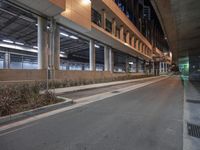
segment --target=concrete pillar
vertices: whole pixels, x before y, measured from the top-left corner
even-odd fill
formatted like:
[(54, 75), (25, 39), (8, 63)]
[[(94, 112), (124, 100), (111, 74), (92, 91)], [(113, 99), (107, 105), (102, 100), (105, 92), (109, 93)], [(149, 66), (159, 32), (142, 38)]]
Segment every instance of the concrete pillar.
[(147, 54), (147, 48), (145, 44), (144, 46), (144, 52), (146, 56)]
[(47, 53), (48, 45), (48, 39), (47, 26), (47, 22), (44, 18), (40, 17), (38, 17), (38, 34), (37, 32), (38, 36), (38, 69), (47, 69), (48, 65), (48, 51)]
[(143, 44), (144, 43), (140, 42), (140, 51), (143, 52)]
[(89, 54), (89, 59), (90, 71), (96, 71), (96, 57), (95, 59), (96, 55), (95, 57), (95, 51), (94, 40), (90, 40)]
[(136, 58), (136, 73), (140, 72), (139, 71), (139, 60), (140, 59)]
[(126, 73), (130, 72), (129, 71), (129, 59), (127, 55), (126, 58), (126, 64), (125, 68), (126, 66), (125, 70), (126, 68)]
[(7, 52), (5, 54), (5, 61), (4, 65), (5, 69), (9, 69), (10, 67), (10, 54), (11, 53)]
[(155, 65), (153, 60), (152, 65), (152, 71), (153, 75), (156, 75), (155, 70)]
[(160, 71), (158, 72), (162, 73), (162, 62), (160, 62), (159, 65), (159, 69)]
[(143, 63), (144, 67), (144, 73), (146, 73), (146, 61), (144, 59)]
[(116, 20), (114, 18), (112, 21), (112, 33), (115, 37), (116, 35)]
[(145, 53), (145, 46), (146, 45), (142, 44), (142, 53), (146, 54)]
[(101, 25), (103, 29), (106, 29), (106, 13), (104, 9), (103, 9), (101, 14), (102, 24), (103, 25)]
[(120, 40), (123, 41), (124, 41), (124, 27), (122, 25), (120, 28)]
[(126, 43), (129, 44), (130, 44), (130, 34), (127, 30), (126, 37)]
[(114, 68), (114, 54), (112, 48), (109, 48), (109, 71), (112, 72), (113, 72)]
[(134, 37), (133, 35), (131, 38), (131, 45), (134, 49), (135, 48)]
[(107, 46), (105, 46), (104, 49), (104, 71), (109, 71), (109, 50)]
[(139, 50), (139, 40), (136, 40), (136, 45), (135, 46), (136, 50), (140, 51)]
[(54, 38), (55, 42), (54, 43), (54, 65), (56, 70), (59, 70), (60, 68), (60, 29), (58, 25), (56, 25), (55, 30)]
[(163, 61), (163, 72), (165, 72), (165, 63)]

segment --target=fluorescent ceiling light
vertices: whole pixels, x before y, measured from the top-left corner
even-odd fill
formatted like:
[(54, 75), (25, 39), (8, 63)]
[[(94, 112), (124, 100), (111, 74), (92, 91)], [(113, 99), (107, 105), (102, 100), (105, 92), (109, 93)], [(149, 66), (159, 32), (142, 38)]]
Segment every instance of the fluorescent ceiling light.
[(97, 48), (100, 48), (100, 46), (95, 44), (96, 49)]
[(60, 35), (67, 37), (70, 36), (68, 34), (64, 33), (61, 32)]
[(73, 36), (70, 36), (71, 39), (76, 39), (74, 40), (78, 39), (78, 37), (71, 35)]
[(66, 53), (62, 51), (59, 53), (64, 54)]
[(10, 40), (3, 40), (3, 42), (9, 43), (13, 44), (14, 42)]
[(24, 45), (24, 43), (16, 42), (15, 43), (15, 44), (20, 45)]
[(134, 64), (132, 63), (134, 62), (129, 62), (130, 65)]
[(25, 47), (21, 46), (13, 45), (15, 44), (10, 44), (0, 43), (0, 47), (2, 47), (14, 49), (26, 51), (37, 53), (37, 50)]
[(33, 46), (33, 48), (38, 49), (38, 47), (37, 46)]

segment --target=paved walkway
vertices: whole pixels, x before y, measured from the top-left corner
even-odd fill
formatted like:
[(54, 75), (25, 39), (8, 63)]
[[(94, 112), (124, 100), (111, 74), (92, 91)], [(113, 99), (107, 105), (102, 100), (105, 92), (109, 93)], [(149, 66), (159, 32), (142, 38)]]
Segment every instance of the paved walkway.
[(199, 150), (200, 148), (200, 138), (193, 137), (188, 135), (187, 127), (187, 123), (191, 123), (200, 126), (200, 82), (191, 82), (186, 79), (184, 82), (184, 119), (184, 150)]

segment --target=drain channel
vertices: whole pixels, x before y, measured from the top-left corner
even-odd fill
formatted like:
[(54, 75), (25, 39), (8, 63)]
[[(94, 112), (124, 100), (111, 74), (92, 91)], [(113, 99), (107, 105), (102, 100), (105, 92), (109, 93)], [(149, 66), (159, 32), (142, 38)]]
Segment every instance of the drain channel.
[(200, 126), (198, 125), (193, 124), (189, 123), (187, 123), (188, 134), (191, 136), (195, 137), (200, 138)]
[(195, 103), (200, 104), (200, 100), (192, 99), (187, 99), (186, 101), (190, 103)]

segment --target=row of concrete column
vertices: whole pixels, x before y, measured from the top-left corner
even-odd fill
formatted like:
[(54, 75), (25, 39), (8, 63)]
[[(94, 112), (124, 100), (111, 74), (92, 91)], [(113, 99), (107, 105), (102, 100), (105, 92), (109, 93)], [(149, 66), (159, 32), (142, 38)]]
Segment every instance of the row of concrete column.
[[(59, 26), (54, 23), (51, 27), (50, 25), (50, 33), (48, 33), (47, 28), (47, 22), (44, 18), (40, 17), (38, 17), (38, 65), (39, 69), (47, 69), (48, 67), (54, 69), (59, 70), (60, 64), (60, 35)], [(106, 46), (104, 48), (104, 70), (107, 71), (113, 71), (113, 54), (112, 49)], [(94, 40), (91, 39), (89, 43), (89, 64), (91, 72), (96, 70), (96, 55), (95, 57), (96, 51), (95, 44)]]
[[(120, 40), (125, 42), (134, 48), (142, 53), (143, 53), (150, 56), (152, 53), (152, 51), (144, 44), (138, 39), (133, 34), (132, 37), (128, 31), (126, 32), (124, 29), (123, 25), (121, 25), (119, 31), (119, 38)], [(101, 23), (101, 27), (106, 30), (106, 21), (107, 15), (105, 10), (102, 10), (101, 15), (102, 20)], [(115, 19), (113, 17), (112, 22), (112, 34), (115, 36), (117, 36), (117, 29), (116, 31), (117, 24)], [(124, 38), (124, 34), (125, 32), (125, 36)]]
[[(39, 69), (45, 69), (49, 68), (59, 70), (60, 66), (60, 35), (59, 26), (52, 22), (50, 28), (50, 32), (48, 32), (47, 27), (47, 20), (41, 17), (38, 17), (38, 63)], [(110, 47), (106, 46), (104, 46), (104, 71), (108, 71), (113, 72), (114, 66), (114, 56), (113, 51)], [(89, 43), (89, 62), (90, 70), (92, 71), (96, 71), (96, 53), (95, 42), (92, 38)], [(136, 68), (138, 72), (138, 62), (136, 62)], [(129, 65), (127, 60), (126, 69), (127, 71), (128, 65)], [(139, 59), (135, 60), (138, 61), (138, 60)]]
[[(108, 71), (113, 72), (113, 68), (114, 62), (113, 57), (113, 53), (112, 49), (106, 46), (104, 46), (104, 71)], [(96, 69), (96, 55), (95, 57), (96, 52), (94, 40), (90, 40), (89, 53), (89, 63), (90, 69), (91, 71), (95, 71)]]
[(160, 62), (160, 70), (159, 68), (160, 72), (160, 73), (164, 73), (168, 72), (168, 64), (164, 62)]

